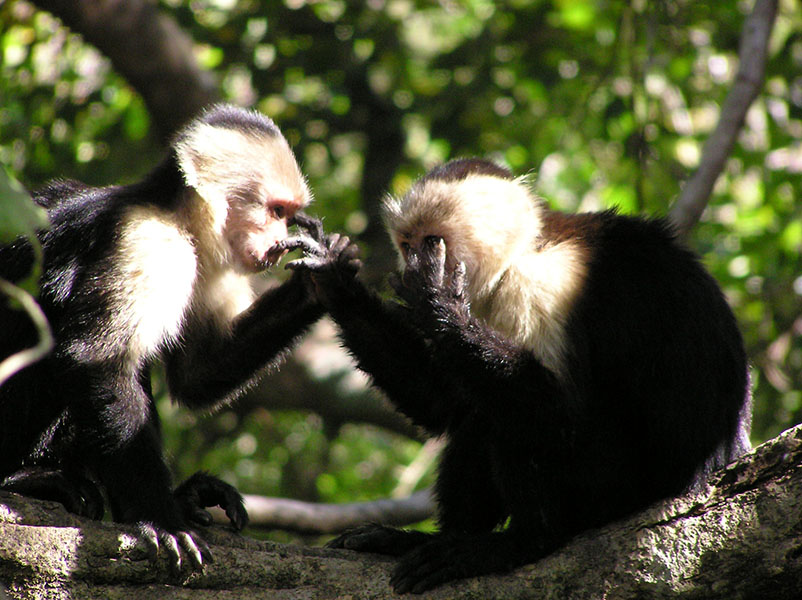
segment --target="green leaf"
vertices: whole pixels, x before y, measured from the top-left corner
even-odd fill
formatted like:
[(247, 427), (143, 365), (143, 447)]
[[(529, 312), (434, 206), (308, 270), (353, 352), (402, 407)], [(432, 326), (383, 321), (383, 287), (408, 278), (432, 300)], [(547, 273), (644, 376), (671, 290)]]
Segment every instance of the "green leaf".
[(47, 227), (48, 221), (46, 211), (35, 204), (18, 181), (9, 173), (7, 169), (3, 169), (0, 173), (0, 244), (12, 241), (21, 235), (33, 236), (36, 230)]

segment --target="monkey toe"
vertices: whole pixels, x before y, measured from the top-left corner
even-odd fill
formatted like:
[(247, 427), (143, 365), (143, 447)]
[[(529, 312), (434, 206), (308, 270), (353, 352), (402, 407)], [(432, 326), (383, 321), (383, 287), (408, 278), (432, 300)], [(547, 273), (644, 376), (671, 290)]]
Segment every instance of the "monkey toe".
[(367, 552), (395, 556), (400, 556), (419, 545), (428, 538), (427, 534), (420, 532), (413, 532), (400, 530), (375, 524), (368, 524), (357, 527), (346, 532), (327, 543), (325, 547), (352, 550), (360, 552)]
[(145, 543), (149, 559), (154, 562), (162, 550), (166, 554), (171, 572), (175, 575), (181, 574), (185, 555), (188, 560), (191, 571), (201, 571), (205, 563), (213, 563), (214, 559), (211, 550), (204, 540), (196, 533), (190, 530), (171, 532), (150, 522), (143, 522), (137, 524), (141, 540)]

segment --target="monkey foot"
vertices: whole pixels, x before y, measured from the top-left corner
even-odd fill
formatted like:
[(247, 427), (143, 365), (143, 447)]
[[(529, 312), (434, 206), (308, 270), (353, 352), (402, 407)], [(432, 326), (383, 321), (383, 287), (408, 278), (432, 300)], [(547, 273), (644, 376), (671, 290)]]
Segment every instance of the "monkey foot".
[(137, 526), (141, 538), (147, 546), (150, 559), (155, 561), (162, 548), (166, 553), (170, 562), (171, 571), (176, 574), (181, 571), (183, 563), (183, 553), (188, 557), (191, 571), (201, 571), (205, 563), (213, 563), (214, 559), (211, 550), (204, 540), (195, 532), (190, 530), (173, 532), (168, 531), (150, 522), (138, 522)]
[(375, 524), (367, 524), (352, 529), (345, 532), (327, 543), (325, 547), (375, 553), (394, 556), (400, 556), (419, 546), (429, 539), (430, 535), (421, 532), (400, 530)]

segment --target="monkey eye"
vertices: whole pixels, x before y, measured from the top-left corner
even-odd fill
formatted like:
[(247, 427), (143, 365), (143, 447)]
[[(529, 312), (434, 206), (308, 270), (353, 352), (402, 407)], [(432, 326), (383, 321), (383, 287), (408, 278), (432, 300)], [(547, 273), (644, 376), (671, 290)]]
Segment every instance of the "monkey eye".
[(424, 241), (428, 246), (432, 247), (438, 245), (442, 238), (439, 236), (434, 235), (430, 235), (425, 237)]
[(400, 247), (402, 251), (405, 255), (409, 252), (410, 248), (410, 244), (406, 242), (400, 242)]
[(271, 207), (274, 216), (278, 219), (283, 219), (286, 214), (286, 208), (282, 205), (278, 204)]

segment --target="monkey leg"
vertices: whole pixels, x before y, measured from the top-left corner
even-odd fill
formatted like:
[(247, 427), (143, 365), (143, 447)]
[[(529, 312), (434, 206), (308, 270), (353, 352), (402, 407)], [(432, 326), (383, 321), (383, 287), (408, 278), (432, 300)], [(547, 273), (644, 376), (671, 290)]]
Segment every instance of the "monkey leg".
[(341, 535), (327, 543), (326, 547), (330, 548), (347, 549), (362, 552), (368, 552), (393, 556), (400, 556), (419, 546), (432, 538), (432, 534), (415, 531), (400, 530), (376, 524), (366, 524), (347, 531)]
[(68, 511), (81, 516), (97, 520), (102, 518), (104, 511), (104, 501), (101, 491), (95, 483), (80, 475), (74, 474), (69, 474), (63, 470), (39, 466), (30, 466), (19, 470), (5, 478), (0, 484), (0, 488), (26, 496), (43, 500), (55, 501), (63, 504)]

